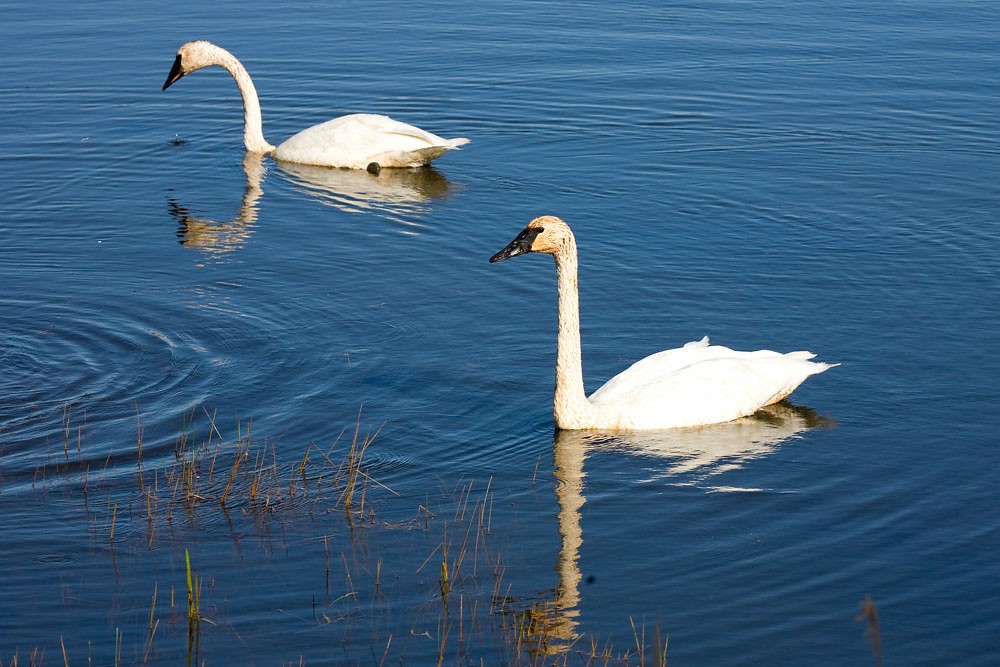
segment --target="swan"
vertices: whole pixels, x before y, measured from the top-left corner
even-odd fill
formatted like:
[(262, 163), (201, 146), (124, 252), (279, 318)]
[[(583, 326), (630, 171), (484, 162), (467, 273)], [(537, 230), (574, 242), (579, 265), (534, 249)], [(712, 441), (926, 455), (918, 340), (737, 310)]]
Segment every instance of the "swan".
[(574, 430), (593, 429), (627, 431), (679, 428), (721, 423), (747, 416), (786, 397), (808, 377), (838, 365), (808, 361), (816, 355), (802, 350), (783, 354), (767, 350), (744, 352), (709, 344), (708, 336), (677, 349), (666, 350), (642, 359), (612, 378), (589, 397), (585, 395), (582, 371), (577, 277), (578, 269), (577, 249), (573, 233), (564, 221), (554, 216), (534, 218), (515, 239), (489, 259), (492, 264), (530, 251), (553, 255), (557, 272), (558, 302), (558, 328), (554, 412), (557, 429)]
[(272, 153), (277, 160), (316, 166), (363, 169), (376, 173), (383, 167), (415, 167), (424, 165), (445, 153), (469, 142), (466, 138), (445, 139), (429, 132), (382, 115), (368, 114), (353, 114), (339, 117), (303, 130), (276, 147), (267, 142), (263, 136), (261, 110), (255, 87), (247, 71), (237, 58), (224, 49), (206, 41), (191, 41), (180, 46), (162, 90), (166, 89), (185, 75), (205, 67), (216, 65), (226, 69), (236, 82), (242, 97), (244, 110), (244, 144), (247, 151), (253, 153)]

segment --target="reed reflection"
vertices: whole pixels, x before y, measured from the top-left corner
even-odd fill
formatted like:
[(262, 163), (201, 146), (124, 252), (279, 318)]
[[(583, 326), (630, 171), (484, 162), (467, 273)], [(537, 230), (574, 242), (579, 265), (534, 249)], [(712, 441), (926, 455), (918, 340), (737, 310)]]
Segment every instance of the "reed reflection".
[(584, 462), (589, 454), (603, 449), (662, 459), (664, 464), (656, 478), (697, 476), (698, 480), (742, 467), (748, 462), (771, 454), (782, 444), (811, 429), (832, 426), (834, 422), (817, 414), (814, 410), (782, 402), (765, 408), (752, 416), (726, 423), (694, 428), (612, 434), (593, 431), (556, 431), (554, 437), (554, 471), (561, 545), (557, 560), (558, 584), (552, 599), (533, 604), (528, 613), (532, 653), (550, 655), (566, 651), (579, 637), (578, 622), (582, 573), (579, 566), (580, 551), (584, 542), (581, 521), (581, 509), (586, 502)]

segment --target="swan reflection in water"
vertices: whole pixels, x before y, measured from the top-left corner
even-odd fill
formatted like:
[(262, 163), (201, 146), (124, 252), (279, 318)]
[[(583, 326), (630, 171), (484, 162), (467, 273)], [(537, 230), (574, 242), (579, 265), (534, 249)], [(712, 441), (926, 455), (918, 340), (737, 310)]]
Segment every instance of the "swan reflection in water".
[[(421, 226), (415, 218), (426, 211), (428, 203), (451, 196), (455, 189), (454, 185), (433, 167), (384, 169), (377, 175), (367, 171), (318, 167), (278, 161), (280, 172), (289, 182), (319, 201), (350, 213), (379, 213), (406, 226), (407, 233), (417, 233)], [(178, 237), (182, 245), (211, 254), (229, 253), (244, 247), (248, 242), (257, 223), (259, 201), (263, 193), (262, 184), (267, 173), (263, 155), (244, 153), (243, 164), (246, 182), (238, 212), (228, 221), (223, 222), (196, 216), (193, 211), (172, 200), (168, 202), (169, 212), (178, 222)]]
[(811, 409), (792, 405), (785, 400), (759, 410), (752, 416), (728, 422), (697, 427), (602, 436), (591, 433), (588, 448), (596, 450), (617, 450), (662, 460), (650, 465), (651, 479), (673, 478), (679, 484), (702, 486), (711, 491), (758, 490), (710, 485), (710, 479), (723, 473), (742, 468), (748, 462), (771, 454), (783, 443), (795, 438), (805, 430), (833, 427), (834, 421), (820, 415)]
[(178, 224), (177, 236), (183, 246), (214, 254), (222, 254), (232, 252), (245, 246), (252, 234), (258, 218), (258, 202), (263, 193), (261, 186), (266, 171), (261, 155), (246, 153), (243, 159), (243, 169), (246, 176), (246, 184), (241, 202), (237, 212), (228, 222), (221, 222), (196, 216), (193, 211), (172, 200), (167, 203), (170, 215), (176, 219)]
[[(397, 216), (424, 212), (427, 203), (449, 197), (455, 191), (455, 186), (433, 167), (384, 169), (376, 175), (363, 170), (337, 169), (277, 161), (283, 176), (300, 189), (323, 203), (351, 213), (382, 212)], [(407, 224), (416, 224), (411, 220)]]
[[(614, 451), (662, 459), (665, 464), (657, 477), (686, 477), (694, 474), (699, 480), (742, 467), (745, 463), (772, 453), (782, 444), (811, 429), (830, 427), (835, 423), (807, 408), (797, 407), (783, 401), (760, 410), (752, 416), (726, 423), (700, 427), (613, 434), (594, 431), (560, 430), (554, 434), (554, 470), (558, 508), (558, 522), (561, 544), (556, 567), (558, 582), (553, 598), (535, 602), (524, 613), (532, 655), (550, 655), (565, 652), (580, 636), (577, 630), (582, 574), (578, 565), (583, 539), (580, 510), (585, 503), (584, 462), (588, 454), (595, 451)], [(737, 490), (730, 487), (714, 487), (707, 489), (715, 492)]]

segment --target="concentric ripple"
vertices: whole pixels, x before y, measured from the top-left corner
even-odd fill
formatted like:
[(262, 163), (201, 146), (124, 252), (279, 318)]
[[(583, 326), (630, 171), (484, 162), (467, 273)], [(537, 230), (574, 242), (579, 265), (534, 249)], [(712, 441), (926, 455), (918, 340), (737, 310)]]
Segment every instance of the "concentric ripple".
[[(0, 439), (8, 456), (37, 444), (52, 444), (63, 439), (66, 426), (84, 422), (94, 425), (115, 417), (123, 405), (140, 400), (152, 410), (158, 410), (164, 397), (176, 395), (180, 388), (189, 385), (202, 366), (206, 365), (206, 346), (203, 342), (181, 339), (177, 334), (165, 331), (155, 321), (139, 319), (142, 309), (127, 314), (112, 304), (97, 304), (85, 302), (33, 304), (5, 299), (0, 304), (6, 314), (0, 324), (0, 365), (4, 390), (0, 394)], [(87, 413), (77, 419), (68, 415), (78, 409)]]
[[(140, 429), (146, 430), (161, 421), (176, 421), (175, 416), (204, 397), (217, 372), (226, 365), (225, 351), (219, 349), (221, 340), (201, 339), (188, 331), (167, 329), (163, 323), (183, 321), (177, 313), (164, 313), (164, 303), (152, 308), (120, 303), (56, 302), (41, 304), (5, 299), (0, 304), (6, 315), (0, 322), (0, 436), (5, 475), (29, 472), (39, 465), (41, 449), (50, 455), (72, 450), (72, 459), (100, 461), (135, 445)], [(116, 423), (129, 428), (106, 428)], [(130, 430), (130, 440), (123, 437)]]
[[(378, 309), (343, 313), (318, 309), (288, 309), (286, 300), (228, 281), (186, 289), (147, 289), (106, 302), (68, 296), (48, 302), (33, 298), (0, 299), (0, 306), (7, 315), (0, 322), (0, 447), (4, 487), (31, 481), (42, 467), (65, 463), (102, 471), (106, 475), (134, 469), (140, 437), (144, 465), (172, 455), (181, 432), (201, 442), (212, 429), (217, 437), (236, 441), (253, 419), (255, 438), (275, 433), (293, 448), (335, 437), (365, 399), (357, 383), (374, 375), (388, 386), (412, 380), (389, 372), (380, 348), (405, 339), (426, 337), (426, 331)], [(410, 463), (372, 452), (368, 462), (386, 474)], [(245, 299), (261, 299), (248, 307)]]

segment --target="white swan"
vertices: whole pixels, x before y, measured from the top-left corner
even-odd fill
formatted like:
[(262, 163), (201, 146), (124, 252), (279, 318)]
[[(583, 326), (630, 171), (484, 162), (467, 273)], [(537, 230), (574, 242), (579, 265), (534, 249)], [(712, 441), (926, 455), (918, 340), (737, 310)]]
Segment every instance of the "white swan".
[(202, 68), (217, 65), (227, 70), (236, 82), (243, 100), (244, 112), (244, 144), (247, 151), (254, 153), (272, 153), (276, 159), (302, 164), (331, 167), (366, 169), (376, 174), (382, 167), (415, 167), (423, 165), (451, 150), (470, 142), (465, 138), (446, 139), (382, 115), (356, 114), (344, 116), (316, 125), (300, 132), (276, 147), (268, 143), (263, 137), (261, 110), (256, 90), (246, 69), (231, 53), (207, 41), (192, 41), (184, 44), (178, 49), (174, 63), (163, 86), (163, 91), (183, 76)]
[(637, 362), (611, 379), (588, 398), (584, 392), (581, 356), (576, 242), (569, 226), (558, 217), (544, 216), (535, 219), (509, 244), (489, 260), (495, 262), (529, 252), (553, 254), (557, 271), (558, 299), (558, 329), (554, 413), (556, 428), (569, 430), (592, 429), (628, 431), (677, 428), (725, 422), (752, 414), (762, 407), (782, 400), (808, 377), (836, 365), (808, 361), (815, 355), (804, 351), (782, 354), (770, 351), (740, 352), (721, 346), (710, 346), (707, 337), (679, 348), (657, 353)]

